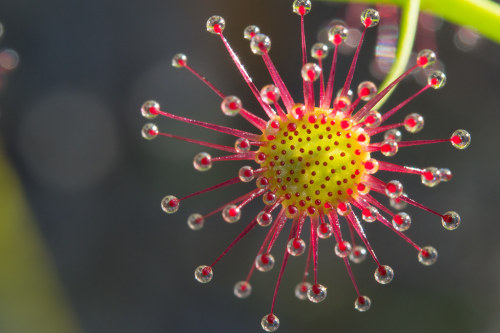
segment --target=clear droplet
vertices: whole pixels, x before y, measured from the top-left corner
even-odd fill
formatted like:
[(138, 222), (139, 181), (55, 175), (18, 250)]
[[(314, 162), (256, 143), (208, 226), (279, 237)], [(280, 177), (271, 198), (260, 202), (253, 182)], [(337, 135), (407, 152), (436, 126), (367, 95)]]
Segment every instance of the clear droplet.
[(252, 288), (250, 283), (246, 281), (240, 281), (236, 283), (233, 290), (236, 297), (241, 298), (246, 298), (251, 295)]
[(163, 211), (169, 214), (176, 213), (179, 208), (180, 204), (180, 200), (176, 197), (172, 195), (167, 195), (162, 199), (161, 203), (161, 207)]
[(276, 202), (277, 198), (276, 194), (270, 191), (268, 192), (266, 192), (263, 196), (263, 200), (264, 204), (268, 205), (272, 205)]
[(442, 224), (445, 229), (450, 230), (455, 230), (460, 225), (460, 221), (461, 221), (460, 217), (457, 212), (451, 211), (449, 211), (444, 214), (443, 215), (442, 220)]
[(374, 276), (376, 281), (381, 284), (386, 284), (390, 283), (393, 279), (394, 275), (393, 269), (390, 266), (386, 265), (380, 265), (375, 271)]
[(367, 185), (366, 184), (361, 182), (362, 183), (357, 184), (357, 190), (359, 194), (368, 194), (370, 192), (371, 188)]
[(370, 223), (375, 221), (377, 218), (378, 211), (375, 207), (371, 206), (369, 206), (362, 209), (362, 219), (365, 221)]
[(443, 87), (446, 83), (446, 75), (441, 71), (434, 71), (428, 75), (428, 83), (431, 87), (435, 89), (439, 89)]
[(142, 116), (148, 119), (153, 119), (157, 117), (159, 113), (157, 112), (161, 109), (159, 103), (153, 100), (148, 100), (143, 104), (141, 108), (141, 112)]
[(347, 96), (339, 96), (334, 99), (333, 104), (334, 109), (338, 112), (345, 113), (350, 110), (351, 104), (351, 99)]
[(349, 203), (341, 202), (337, 205), (337, 213), (342, 216), (346, 216), (350, 214), (352, 211), (351, 205)]
[(191, 230), (199, 230), (203, 228), (204, 224), (204, 218), (201, 214), (195, 213), (192, 214), (188, 216), (187, 223), (188, 225)]
[(312, 46), (311, 51), (311, 57), (315, 59), (324, 59), (328, 54), (328, 47), (326, 44), (322, 43), (316, 43)]
[(352, 245), (347, 241), (342, 241), (338, 243), (335, 246), (334, 250), (336, 255), (341, 258), (345, 258), (346, 257), (351, 253), (352, 249)]
[(263, 176), (259, 176), (257, 179), (256, 184), (257, 187), (261, 189), (265, 189), (269, 187), (269, 179)]
[(451, 137), (451, 142), (454, 147), (459, 149), (463, 149), (467, 148), (470, 144), (471, 140), (471, 138), (470, 134), (466, 131), (462, 129), (459, 129), (454, 132)]
[(229, 205), (225, 206), (222, 212), (222, 216), (225, 221), (229, 223), (234, 223), (240, 220), (241, 216), (241, 211), (239, 207), (235, 205)]
[(390, 157), (396, 155), (396, 154), (398, 151), (398, 146), (397, 142), (394, 141), (384, 140), (381, 146), (381, 153), (385, 156)]
[(404, 209), (407, 207), (408, 203), (400, 198), (403, 196), (407, 196), (406, 195), (404, 192), (401, 197), (392, 199), (391, 197), (390, 202), (390, 206), (395, 209), (400, 210)]
[(307, 296), (310, 301), (314, 303), (318, 303), (324, 300), (327, 296), (327, 288), (324, 286), (320, 284), (313, 284), (309, 289), (307, 293)]
[(267, 332), (272, 332), (276, 331), (279, 327), (280, 322), (277, 316), (271, 313), (271, 314), (266, 315), (262, 318), (261, 323), (262, 328)]
[(213, 271), (211, 267), (205, 265), (201, 265), (196, 268), (194, 275), (195, 273), (195, 278), (198, 282), (203, 283), (207, 283), (211, 281), (213, 277)]
[(304, 240), (303, 240), (299, 238), (293, 238), (288, 241), (287, 246), (287, 251), (290, 255), (295, 256), (299, 256), (303, 254), (306, 248), (306, 244), (305, 244)]
[(259, 271), (263, 272), (267, 272), (271, 270), (274, 267), (275, 261), (274, 257), (270, 254), (266, 253), (262, 254), (260, 254), (256, 257), (255, 264), (256, 267)]
[(437, 186), (440, 182), (440, 173), (438, 169), (434, 167), (428, 167), (423, 170), (423, 172), (421, 176), (421, 181), (424, 185), (429, 187), (433, 187)]
[(421, 67), (425, 68), (432, 65), (436, 62), (437, 58), (435, 52), (431, 50), (427, 49), (422, 49), (417, 55), (417, 65)]
[(361, 15), (361, 20), (362, 24), (366, 27), (372, 27), (377, 26), (380, 20), (380, 15), (378, 11), (374, 9), (369, 8), (364, 10)]
[(405, 117), (404, 124), (405, 129), (409, 132), (412, 133), (416, 133), (420, 131), (423, 128), (424, 124), (424, 119), (420, 114), (416, 113), (412, 113)]
[(209, 170), (212, 166), (212, 160), (211, 155), (205, 152), (201, 152), (196, 155), (195, 156), (193, 160), (193, 165), (196, 170), (201, 171), (205, 171)]
[(402, 134), (400, 130), (396, 129), (390, 129), (384, 133), (384, 140), (391, 140), (396, 142), (400, 142), (402, 139)]
[(241, 110), (242, 106), (242, 102), (241, 101), (238, 97), (234, 96), (226, 96), (222, 101), (221, 105), (221, 109), (223, 113), (227, 116), (234, 116), (238, 115)]
[(267, 122), (265, 132), (266, 135), (275, 135), (279, 132), (280, 128), (280, 122), (274, 119), (272, 119)]
[(244, 138), (238, 138), (235, 142), (234, 146), (237, 152), (241, 153), (250, 151), (251, 145), (248, 139)]
[(370, 128), (374, 128), (378, 127), (381, 123), (382, 122), (382, 118), (381, 114), (377, 111), (375, 110), (371, 110), (365, 118), (364, 122), (365, 122), (366, 127)]
[(302, 68), (301, 73), (303, 80), (307, 82), (312, 82), (317, 80), (320, 76), (322, 70), (321, 69), (317, 64), (313, 63), (306, 63)]
[(277, 102), (279, 100), (280, 96), (280, 92), (278, 88), (274, 85), (270, 84), (263, 87), (260, 92), (260, 95), (263, 101), (268, 104), (273, 104)]
[(379, 167), (379, 164), (377, 160), (372, 158), (370, 158), (370, 159), (366, 161), (364, 165), (365, 169), (365, 171), (369, 174), (374, 174), (378, 171)]
[(309, 0), (295, 0), (293, 3), (293, 12), (297, 14), (302, 16), (307, 14), (310, 12), (311, 8), (311, 1)]
[(326, 239), (332, 236), (333, 232), (333, 229), (330, 224), (326, 223), (320, 223), (317, 229), (317, 233), (319, 238)]
[(440, 180), (443, 182), (447, 182), (451, 180), (452, 178), (452, 174), (451, 170), (450, 170), (446, 168), (441, 168), (440, 170), (439, 168)]
[(340, 25), (335, 25), (331, 28), (329, 29), (328, 34), (328, 38), (331, 43), (335, 45), (339, 45), (348, 38), (348, 29), (343, 25), (338, 24)]
[(362, 262), (366, 259), (367, 253), (367, 249), (366, 251), (365, 247), (359, 245), (354, 247), (349, 255), (349, 258), (352, 262), (357, 264)]
[(386, 195), (391, 198), (396, 198), (400, 197), (403, 193), (403, 185), (397, 180), (392, 180), (387, 183), (385, 190)]
[(361, 312), (364, 312), (368, 310), (371, 306), (371, 301), (369, 297), (365, 296), (361, 296), (357, 297), (354, 303), (354, 305), (355, 309)]
[(148, 123), (144, 125), (141, 131), (142, 136), (144, 139), (151, 140), (157, 137), (157, 136), (159, 132), (158, 127), (154, 124), (152, 123)]
[(305, 114), (305, 105), (301, 103), (298, 103), (294, 105), (292, 109), (292, 115), (294, 118), (299, 120), (302, 119)]
[(438, 255), (437, 251), (434, 247), (430, 246), (424, 246), (418, 255), (418, 261), (424, 265), (428, 266), (433, 264), (437, 261)]
[(250, 40), (258, 34), (260, 33), (260, 29), (258, 26), (254, 25), (248, 25), (244, 30), (244, 34), (243, 34), (245, 39)]
[(185, 67), (187, 64), (187, 57), (186, 55), (182, 53), (178, 53), (173, 56), (171, 64), (172, 66), (178, 68)]
[(254, 171), (251, 166), (244, 166), (240, 168), (238, 173), (239, 177), (239, 179), (243, 182), (249, 182), (253, 180), (255, 178)]
[(215, 15), (210, 17), (207, 21), (206, 26), (208, 32), (215, 34), (221, 34), (225, 27), (225, 20), (220, 16)]
[(254, 54), (261, 55), (270, 51), (271, 47), (271, 41), (269, 37), (267, 35), (259, 33), (254, 36), (251, 40), (250, 45), (251, 50)]
[(401, 232), (403, 232), (409, 229), (411, 224), (411, 218), (407, 213), (403, 212), (398, 212), (400, 213), (395, 214), (392, 220), (392, 224), (395, 229)]
[(267, 227), (272, 223), (273, 219), (271, 214), (265, 211), (260, 211), (257, 216), (257, 222), (260, 226), (265, 227)]
[(357, 91), (359, 98), (363, 101), (368, 101), (372, 99), (377, 93), (377, 87), (373, 82), (369, 81), (362, 81), (358, 86)]
[(295, 296), (300, 300), (305, 300), (308, 298), (307, 295), (308, 290), (310, 289), (312, 285), (308, 282), (302, 282), (298, 284), (297, 284), (295, 288)]

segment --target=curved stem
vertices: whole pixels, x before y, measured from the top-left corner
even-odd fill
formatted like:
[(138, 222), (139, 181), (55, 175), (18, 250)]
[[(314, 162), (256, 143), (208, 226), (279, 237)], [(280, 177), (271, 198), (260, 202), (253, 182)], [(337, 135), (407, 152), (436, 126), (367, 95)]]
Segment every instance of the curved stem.
[[(439, 16), (453, 23), (475, 29), (484, 36), (500, 44), (500, 29), (498, 28), (500, 24), (500, 5), (490, 0), (421, 0), (420, 10)], [(390, 4), (401, 6), (408, 4), (408, 0), (324, 0), (322, 1), (343, 2), (373, 3)]]
[[(402, 74), (406, 69), (412, 51), (418, 23), (420, 0), (408, 0), (402, 9), (401, 20), (401, 28), (398, 42), (396, 58), (389, 72), (380, 86), (379, 90), (383, 89)], [(394, 91), (394, 87), (374, 108), (380, 109), (385, 102)]]

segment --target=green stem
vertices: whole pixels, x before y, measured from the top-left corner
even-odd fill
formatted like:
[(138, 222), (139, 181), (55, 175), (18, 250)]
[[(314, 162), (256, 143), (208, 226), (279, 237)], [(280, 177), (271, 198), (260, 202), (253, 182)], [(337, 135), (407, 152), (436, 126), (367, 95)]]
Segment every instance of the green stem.
[[(414, 40), (418, 24), (420, 0), (410, 0), (402, 7), (401, 24), (401, 29), (398, 43), (396, 59), (387, 75), (378, 90), (382, 90), (403, 73), (406, 69), (413, 48)], [(375, 106), (379, 110), (392, 93), (395, 90), (393, 89)]]
[[(478, 32), (484, 36), (500, 44), (500, 5), (490, 0), (421, 0), (420, 9), (443, 18), (453, 23), (475, 29)], [(322, 1), (368, 3), (391, 4), (401, 6), (405, 6), (409, 0), (324, 0)]]

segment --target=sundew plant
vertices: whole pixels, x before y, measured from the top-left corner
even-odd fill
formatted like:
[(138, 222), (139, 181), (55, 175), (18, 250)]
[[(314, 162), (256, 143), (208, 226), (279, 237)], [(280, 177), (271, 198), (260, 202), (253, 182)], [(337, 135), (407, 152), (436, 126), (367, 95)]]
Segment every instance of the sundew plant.
[[(201, 230), (205, 220), (220, 213), (226, 223), (244, 223), (240, 233), (210, 264), (197, 267), (193, 275), (198, 282), (207, 283), (213, 279), (215, 265), (253, 229), (262, 228), (266, 230), (262, 243), (256, 246), (254, 261), (244, 279), (234, 285), (234, 294), (240, 298), (247, 298), (252, 292), (251, 280), (255, 271), (269, 272), (278, 264), (277, 280), (268, 313), (262, 317), (261, 326), (268, 333), (277, 330), (280, 323), (275, 311), (275, 303), (288, 260), (292, 257), (305, 256), (304, 274), (295, 278), (299, 281), (295, 289), (296, 298), (318, 303), (327, 298), (327, 290), (318, 273), (318, 243), (320, 239), (330, 239), (334, 253), (341, 259), (352, 282), (354, 308), (362, 313), (371, 308), (372, 301), (357, 284), (351, 266), (370, 257), (374, 264), (374, 279), (381, 284), (389, 284), (397, 273), (377, 256), (365, 231), (365, 223), (376, 223), (391, 230), (415, 249), (418, 262), (427, 266), (436, 262), (439, 252), (432, 246), (419, 244), (405, 234), (412, 224), (411, 216), (402, 210), (408, 205), (421, 209), (436, 217), (446, 230), (455, 230), (461, 222), (458, 212), (445, 210), (436, 202), (431, 208), (419, 202), (397, 178), (399, 174), (412, 174), (420, 178), (423, 185), (433, 187), (452, 179), (451, 171), (445, 168), (404, 165), (389, 162), (400, 149), (412, 149), (430, 144), (447, 143), (456, 148), (463, 149), (469, 146), (471, 138), (467, 130), (442, 128), (450, 133), (448, 137), (419, 140), (402, 140), (402, 129), (411, 134), (419, 132), (424, 126), (424, 117), (416, 113), (407, 114), (401, 122), (393, 121), (395, 115), (404, 112), (404, 107), (418, 96), (433, 93), (446, 85), (446, 75), (441, 71), (428, 69), (436, 62), (436, 54), (430, 49), (419, 50), (415, 62), (396, 76), (397, 69), (388, 74), (395, 77), (380, 87), (370, 81), (362, 81), (355, 87), (352, 79), (362, 75), (356, 72), (357, 60), (365, 38), (381, 19), (377, 9), (367, 9), (360, 13), (361, 36), (346, 77), (340, 81), (336, 74), (338, 49), (346, 40), (349, 27), (339, 24), (331, 26), (328, 32), (329, 45), (315, 42), (310, 49), (305, 37), (305, 21), (312, 8), (309, 0), (294, 0), (290, 7), (300, 20), (301, 34), (295, 39), (301, 46), (302, 67), (296, 70), (302, 79), (303, 94), (292, 96), (271, 58), (271, 39), (255, 25), (247, 26), (242, 36), (249, 40), (250, 50), (262, 59), (269, 73), (271, 83), (258, 88), (224, 35), (226, 20), (219, 16), (211, 16), (206, 23), (207, 31), (219, 39), (263, 110), (247, 110), (239, 97), (224, 94), (190, 65), (185, 54), (176, 54), (171, 61), (174, 67), (188, 70), (221, 98), (220, 110), (229, 117), (241, 116), (256, 129), (250, 132), (187, 118), (165, 111), (157, 101), (149, 100), (142, 105), (141, 112), (147, 120), (159, 116), (212, 130), (235, 138), (235, 146), (225, 146), (163, 132), (153, 123), (144, 124), (141, 135), (148, 140), (161, 136), (193, 143), (208, 149), (194, 156), (193, 165), (196, 170), (206, 172), (216, 163), (227, 161), (245, 161), (230, 179), (204, 189), (196, 189), (190, 194), (170, 194), (161, 199), (161, 208), (168, 214), (175, 213), (187, 199), (240, 183), (255, 182), (256, 187), (249, 192), (236, 196), (210, 212), (190, 215), (187, 222), (192, 230)], [(400, 82), (413, 73), (426, 70), (427, 84), (389, 110), (383, 110), (382, 102)], [(261, 201), (261, 211), (255, 216), (245, 217), (243, 211), (253, 201)], [(279, 236), (287, 238), (286, 249), (276, 249), (274, 245)], [(377, 177), (379, 173), (390, 173), (395, 179), (387, 182)], [(273, 253), (283, 256), (281, 260), (275, 259)], [(405, 61), (397, 60), (396, 65)]]

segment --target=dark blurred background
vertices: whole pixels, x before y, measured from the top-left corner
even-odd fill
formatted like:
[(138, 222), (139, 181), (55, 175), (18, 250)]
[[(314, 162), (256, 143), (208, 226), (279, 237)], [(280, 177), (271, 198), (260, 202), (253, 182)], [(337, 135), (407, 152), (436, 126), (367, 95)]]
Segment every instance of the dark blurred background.
[[(189, 63), (225, 93), (240, 96), (247, 109), (263, 115), (218, 38), (205, 31), (206, 18), (217, 13), (227, 19), (225, 33), (260, 88), (271, 81), (260, 58), (252, 54), (241, 33), (248, 24), (256, 24), (272, 38), (271, 56), (294, 96), (301, 96), (299, 18), (291, 12), (291, 1), (231, 1), (227, 0), (135, 1), (1, 0), (0, 21), (5, 29), (0, 48), (12, 48), (19, 56), (19, 66), (2, 78), (0, 127), (5, 153), (20, 180), (32, 218), (51, 259), (66, 311), (81, 332), (260, 332), (260, 318), (269, 311), (278, 268), (267, 274), (256, 273), (252, 281), (254, 292), (248, 300), (236, 299), (232, 291), (235, 282), (244, 279), (266, 231), (254, 230), (215, 269), (215, 278), (208, 286), (193, 281), (194, 267), (211, 262), (261, 207), (259, 203), (246, 208), (241, 222), (230, 226), (217, 215), (207, 220), (205, 228), (195, 233), (187, 228), (185, 220), (193, 212), (206, 213), (253, 187), (238, 185), (183, 202), (178, 214), (166, 216), (158, 205), (165, 194), (185, 195), (229, 178), (243, 163), (235, 162), (216, 164), (207, 174), (192, 170), (192, 157), (205, 148), (162, 138), (147, 142), (141, 138), (140, 129), (146, 121), (139, 113), (140, 105), (147, 99), (158, 100), (167, 112), (237, 128), (252, 130), (242, 119), (222, 116), (219, 98), (186, 71), (170, 67), (171, 57), (179, 51), (187, 54)], [(455, 179), (432, 189), (422, 186), (418, 177), (401, 176), (407, 194), (440, 212), (455, 210), (462, 216), (462, 225), (454, 233), (444, 230), (438, 217), (408, 207), (414, 224), (408, 233), (418, 244), (436, 246), (440, 258), (434, 266), (424, 267), (417, 262), (415, 251), (385, 227), (373, 224), (365, 229), (381, 261), (393, 267), (397, 276), (389, 286), (378, 285), (373, 278), (374, 264), (369, 260), (353, 269), (362, 292), (372, 298), (373, 306), (366, 314), (353, 310), (355, 294), (342, 262), (333, 253), (333, 240), (320, 242), (320, 282), (328, 287), (328, 298), (319, 305), (297, 300), (292, 289), (300, 280), (305, 258), (291, 259), (281, 287), (275, 311), (281, 321), (280, 332), (423, 332), (500, 332), (500, 284), (498, 207), (500, 180), (498, 176), (499, 106), (500, 46), (483, 38), (460, 41), (459, 28), (446, 22), (432, 21), (435, 27), (419, 29), (416, 48), (436, 47), (449, 81), (443, 90), (426, 92), (394, 117), (398, 122), (413, 111), (425, 115), (425, 129), (414, 137), (404, 131), (404, 139), (445, 138), (458, 128), (469, 129), (473, 139), (470, 148), (461, 152), (446, 144), (403, 149), (393, 160), (415, 166), (450, 167)], [(306, 18), (306, 32), (309, 47), (317, 40), (319, 31), (335, 18), (350, 20), (352, 9), (343, 4), (314, 2), (312, 12)], [(233, 138), (160, 118), (156, 122), (162, 131), (232, 146)], [(354, 87), (365, 79), (382, 82), (370, 73), (378, 30), (373, 28), (367, 34), (353, 82)], [(420, 88), (419, 81), (413, 78), (404, 81), (382, 109), (387, 110)], [(352, 55), (340, 55), (337, 84), (345, 78)], [(285, 242), (281, 238), (273, 251), (280, 264)], [(6, 329), (0, 320), (0, 331), (21, 332), (13, 323)], [(55, 332), (40, 324), (33, 332)], [(0, 314), (15, 305), (3, 304)]]

